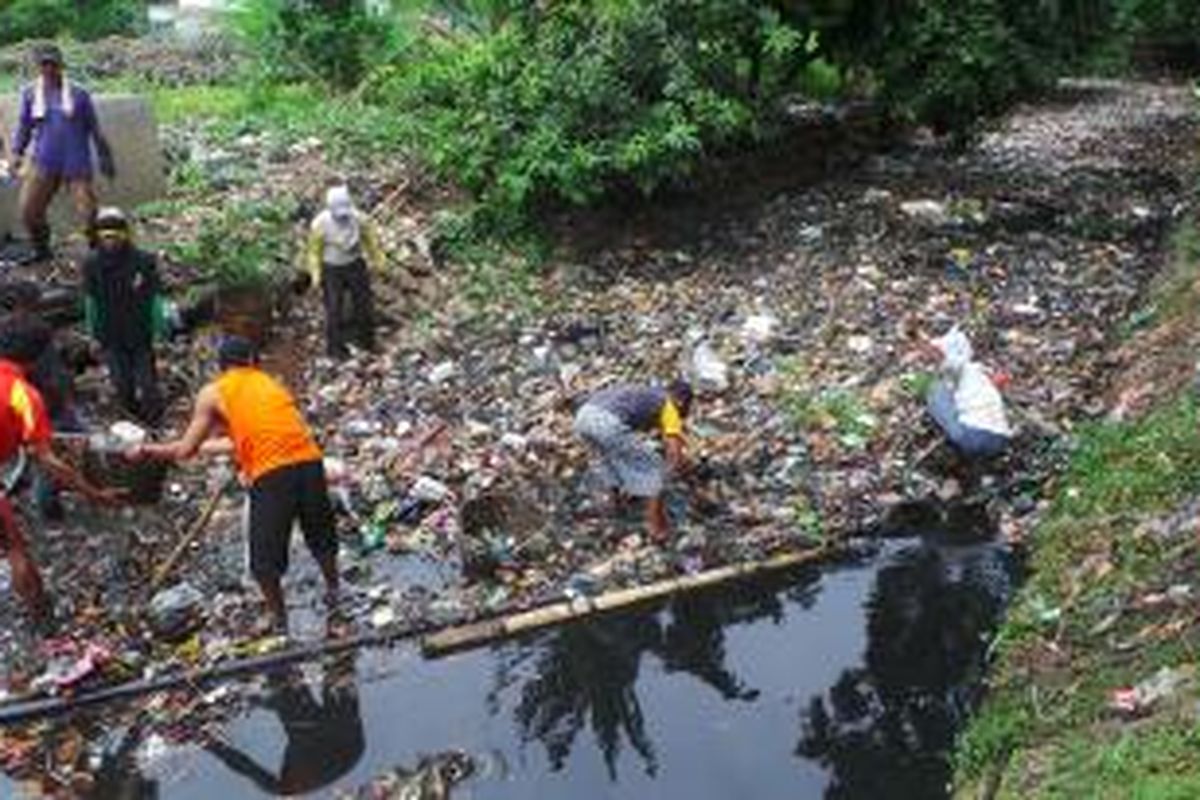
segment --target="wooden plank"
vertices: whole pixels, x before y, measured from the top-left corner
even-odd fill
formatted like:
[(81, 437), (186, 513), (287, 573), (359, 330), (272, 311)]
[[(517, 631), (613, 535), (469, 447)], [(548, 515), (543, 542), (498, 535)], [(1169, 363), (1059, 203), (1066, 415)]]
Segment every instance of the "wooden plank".
[(341, 638), (307, 642), (279, 651), (216, 663), (207, 667), (87, 690), (74, 695), (16, 700), (0, 706), (0, 726), (34, 719), (71, 713), (90, 706), (183, 687), (196, 689), (217, 681), (358, 648), (384, 645), (421, 636), (422, 651), (429, 657), (439, 657), (551, 626), (630, 608), (641, 603), (757, 575), (782, 570), (829, 557), (836, 550), (824, 546), (812, 550), (780, 554), (764, 560), (721, 567), (691, 575), (667, 579), (646, 586), (623, 589), (596, 596), (553, 603), (542, 607), (433, 631), (427, 622), (399, 623), (382, 629)]
[(547, 627), (619, 610), (672, 595), (714, 586), (737, 579), (793, 567), (827, 557), (831, 553), (827, 547), (822, 547), (807, 551), (780, 554), (764, 560), (720, 567), (695, 574), (666, 579), (644, 586), (618, 590), (593, 597), (555, 603), (532, 610), (519, 612), (498, 618), (444, 629), (423, 637), (421, 644), (425, 656), (437, 657), (483, 645)]

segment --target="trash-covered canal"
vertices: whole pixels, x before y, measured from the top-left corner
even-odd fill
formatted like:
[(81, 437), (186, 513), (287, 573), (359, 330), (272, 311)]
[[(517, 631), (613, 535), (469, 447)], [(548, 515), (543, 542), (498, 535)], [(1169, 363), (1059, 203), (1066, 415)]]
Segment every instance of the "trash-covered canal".
[[(1018, 567), (1008, 549), (995, 543), (953, 544), (927, 537), (881, 539), (842, 563), (674, 598), (664, 605), (551, 630), (531, 638), (427, 662), (410, 648), (372, 650), (255, 679), (248, 709), (222, 728), (172, 738), (126, 729), (110, 730), (94, 798), (202, 798), (286, 795), (422, 798), (520, 798), (939, 797), (949, 778), (948, 749), (976, 699), (991, 632), (1016, 582)], [(2, 796), (20, 796), (20, 786), (0, 783)]]

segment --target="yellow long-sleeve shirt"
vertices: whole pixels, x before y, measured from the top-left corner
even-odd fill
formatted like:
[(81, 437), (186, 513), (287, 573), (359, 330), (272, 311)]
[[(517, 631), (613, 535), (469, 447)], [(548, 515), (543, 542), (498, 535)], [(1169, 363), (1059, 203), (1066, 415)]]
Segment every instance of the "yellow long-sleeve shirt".
[(376, 227), (367, 215), (356, 211), (359, 234), (357, 242), (350, 248), (344, 247), (328, 234), (333, 224), (328, 211), (323, 211), (312, 221), (306, 251), (307, 268), (315, 286), (320, 284), (323, 269), (326, 265), (338, 266), (350, 263), (359, 258), (364, 258), (369, 269), (379, 272), (384, 270), (386, 262), (380, 243)]

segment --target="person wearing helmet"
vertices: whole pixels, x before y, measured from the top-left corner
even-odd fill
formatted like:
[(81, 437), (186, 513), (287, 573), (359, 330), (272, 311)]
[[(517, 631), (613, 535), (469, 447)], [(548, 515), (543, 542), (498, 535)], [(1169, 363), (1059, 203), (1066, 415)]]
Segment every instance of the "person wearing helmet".
[(313, 284), (321, 287), (326, 316), (327, 349), (330, 356), (337, 359), (347, 354), (347, 343), (351, 342), (366, 350), (374, 349), (374, 312), (369, 270), (381, 271), (385, 263), (375, 228), (369, 217), (355, 208), (347, 186), (337, 186), (328, 190), (325, 208), (312, 220), (307, 249), (308, 271)]
[(165, 306), (155, 257), (133, 245), (130, 222), (119, 208), (104, 208), (97, 215), (95, 228), (96, 246), (83, 262), (85, 323), (90, 334), (100, 344), (120, 405), (143, 423), (154, 425), (160, 420), (163, 408), (156, 367), (153, 344), (166, 330)]
[[(47, 218), (49, 205), (60, 188), (66, 187), (72, 196), (77, 213), (84, 221), (90, 235), (97, 204), (93, 181), (92, 148), (94, 144), (100, 172), (111, 180), (116, 174), (110, 147), (101, 129), (90, 94), (82, 88), (72, 84), (64, 71), (61, 51), (53, 43), (34, 47), (32, 56), (39, 73), (35, 81), (21, 91), (18, 124), (13, 143), (10, 173), (23, 179), (20, 201), (21, 213), (38, 261), (51, 258), (51, 231)], [(32, 153), (26, 162), (27, 150)]]

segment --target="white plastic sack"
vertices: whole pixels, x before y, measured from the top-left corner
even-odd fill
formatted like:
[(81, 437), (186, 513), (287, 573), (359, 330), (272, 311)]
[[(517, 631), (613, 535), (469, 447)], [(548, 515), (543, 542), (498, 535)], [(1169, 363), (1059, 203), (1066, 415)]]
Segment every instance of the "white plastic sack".
[(748, 317), (742, 327), (742, 337), (748, 344), (761, 346), (771, 341), (778, 323), (778, 319), (768, 312), (759, 312)]
[(698, 344), (693, 353), (691, 363), (691, 371), (693, 379), (700, 388), (719, 392), (727, 389), (729, 385), (728, 367), (707, 341), (703, 341)]
[(945, 335), (933, 341), (943, 354), (942, 369), (952, 394), (955, 416), (959, 424), (968, 428), (995, 433), (1006, 437), (1012, 435), (1002, 396), (982, 365), (974, 360), (972, 347), (969, 340), (959, 327), (955, 326)]
[(967, 364), (973, 360), (973, 350), (969, 340), (960, 328), (956, 325), (945, 335), (932, 341), (943, 354), (943, 370), (957, 372), (962, 370)]

